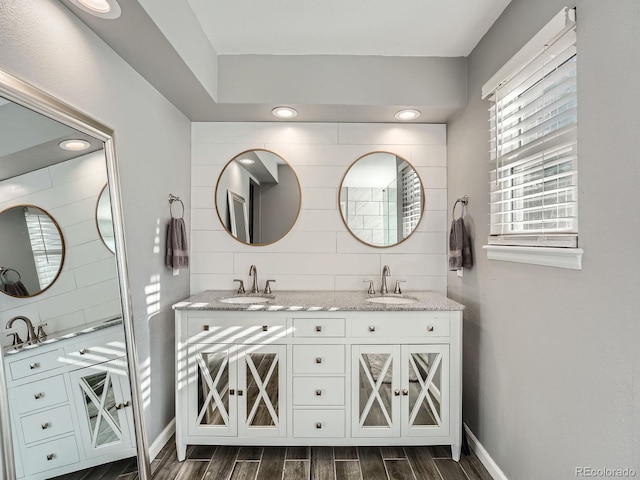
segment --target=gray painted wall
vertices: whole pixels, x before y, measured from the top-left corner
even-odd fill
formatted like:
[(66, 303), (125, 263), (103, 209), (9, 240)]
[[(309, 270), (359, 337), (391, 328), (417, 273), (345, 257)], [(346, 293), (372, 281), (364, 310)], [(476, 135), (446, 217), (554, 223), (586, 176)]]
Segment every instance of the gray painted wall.
[(640, 178), (638, 96), (640, 81), (640, 3), (635, 0), (578, 0), (579, 184), (580, 245), (585, 251), (582, 271), (487, 260), (482, 247), (488, 235), (488, 152), (487, 113), (488, 103), (480, 99), (481, 85), (567, 3), (560, 0), (514, 0), (470, 55), (468, 63), (468, 106), (448, 124), (449, 205), (465, 193), (470, 196), (467, 219), (472, 228), (476, 265), (461, 278), (449, 273), (449, 295), (467, 306), (464, 315), (464, 420), (509, 479), (575, 479), (575, 467), (633, 467), (640, 472), (640, 347), (639, 299), (640, 263), (637, 183)]
[(168, 193), (181, 196), (185, 204), (186, 220), (189, 224), (190, 158), (190, 123), (185, 117), (62, 5), (54, 0), (27, 2), (20, 0), (3, 0), (0, 4), (0, 68), (46, 91), (115, 129), (117, 154), (120, 167), (131, 293), (138, 350), (142, 371), (142, 383), (149, 437), (151, 443), (174, 417), (174, 316), (169, 305), (189, 295), (189, 276), (183, 270), (176, 278), (163, 265), (165, 226), (169, 217)]

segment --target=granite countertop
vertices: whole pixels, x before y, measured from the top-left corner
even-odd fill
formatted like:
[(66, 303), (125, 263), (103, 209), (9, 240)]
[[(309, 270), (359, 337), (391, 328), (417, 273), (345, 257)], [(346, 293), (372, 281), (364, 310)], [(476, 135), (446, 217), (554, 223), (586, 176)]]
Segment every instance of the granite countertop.
[(28, 351), (36, 348), (76, 337), (114, 326), (122, 323), (122, 318), (119, 317), (97, 321), (80, 330), (74, 329), (65, 330), (47, 335), (47, 339), (41, 342), (17, 347), (11, 346), (3, 348), (3, 355), (6, 356)]
[[(370, 295), (361, 291), (275, 291), (272, 295), (254, 294), (248, 294), (238, 295), (235, 291), (209, 290), (192, 296), (173, 305), (174, 310), (208, 310), (231, 311), (460, 311), (465, 307), (441, 294), (430, 291), (411, 291), (405, 292), (401, 295), (389, 294), (385, 295), (375, 294)], [(219, 299), (233, 297), (269, 297), (269, 301), (262, 303), (224, 303)], [(390, 304), (386, 303), (374, 303), (366, 300), (375, 297), (384, 297), (409, 298), (417, 301), (411, 303)]]

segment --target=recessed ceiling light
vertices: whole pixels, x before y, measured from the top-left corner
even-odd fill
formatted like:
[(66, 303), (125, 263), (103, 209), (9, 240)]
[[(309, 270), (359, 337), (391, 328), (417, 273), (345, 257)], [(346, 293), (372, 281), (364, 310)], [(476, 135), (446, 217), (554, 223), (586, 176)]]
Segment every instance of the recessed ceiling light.
[(272, 114), (277, 117), (279, 118), (283, 118), (288, 119), (293, 118), (297, 116), (297, 112), (295, 109), (288, 107), (277, 107), (272, 110)]
[(90, 147), (90, 143), (84, 140), (76, 139), (68, 139), (70, 140), (65, 140), (59, 143), (59, 147), (66, 150), (73, 151), (80, 151), (88, 149)]
[(413, 109), (407, 109), (396, 112), (395, 117), (397, 119), (402, 121), (406, 121), (413, 120), (419, 117), (420, 115), (420, 111)]
[(241, 158), (243, 159), (239, 159), (239, 162), (244, 163), (242, 164), (250, 165), (255, 163), (255, 160), (248, 158)]
[(74, 5), (91, 14), (98, 17), (108, 19), (113, 19), (118, 18), (121, 14), (121, 9), (116, 0), (70, 0)]

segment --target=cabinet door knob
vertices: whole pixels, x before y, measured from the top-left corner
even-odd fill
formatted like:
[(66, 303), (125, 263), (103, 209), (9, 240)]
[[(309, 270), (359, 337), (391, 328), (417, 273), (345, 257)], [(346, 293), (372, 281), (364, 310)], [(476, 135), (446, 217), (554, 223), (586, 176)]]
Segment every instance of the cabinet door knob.
[(434, 327), (433, 325), (429, 325), (428, 327), (427, 325), (427, 330), (428, 332), (432, 332), (434, 331)]
[(269, 325), (263, 325), (262, 327), (262, 331), (267, 332), (269, 327), (267, 326)]
[(316, 428), (319, 429), (323, 428), (322, 427), (322, 423), (321, 422), (317, 422), (316, 424)]
[(125, 403), (120, 403), (115, 406), (116, 410), (120, 410), (121, 409), (129, 406), (130, 404), (130, 402), (128, 401), (123, 402)]
[(394, 395), (396, 396), (400, 396), (400, 390), (396, 389), (395, 391), (394, 389)]
[(230, 389), (229, 394), (231, 395), (235, 395), (235, 389)]
[(209, 331), (210, 328), (209, 325), (204, 325), (203, 328), (204, 331)]
[(318, 388), (315, 392), (316, 396), (320, 396), (322, 395), (322, 391), (319, 389)]
[(85, 355), (85, 354), (89, 353), (89, 350), (85, 348), (84, 348), (80, 350), (79, 349), (79, 354), (81, 355)]
[(41, 427), (44, 430), (48, 429), (50, 427), (50, 423), (48, 422), (46, 422), (42, 424)]
[(39, 392), (34, 394), (34, 398), (37, 400), (43, 397), (44, 394), (41, 392)]
[(34, 369), (38, 368), (39, 367), (39, 363), (38, 362), (34, 362), (29, 365), (29, 368), (33, 370)]
[(238, 396), (242, 396), (243, 394), (243, 390), (238, 390), (237, 393)]
[(317, 325), (315, 328), (315, 331), (318, 332), (322, 332), (322, 327), (321, 325)]
[(54, 459), (55, 458), (55, 454), (53, 453), (46, 455), (47, 461), (50, 461)]
[(321, 364), (322, 362), (322, 358), (320, 357), (316, 357), (315, 361), (317, 364)]
[(376, 331), (376, 327), (374, 326), (369, 326), (369, 330), (370, 332), (374, 332)]
[(407, 396), (409, 392), (408, 391), (407, 389), (403, 389), (402, 391), (402, 395), (405, 396)]

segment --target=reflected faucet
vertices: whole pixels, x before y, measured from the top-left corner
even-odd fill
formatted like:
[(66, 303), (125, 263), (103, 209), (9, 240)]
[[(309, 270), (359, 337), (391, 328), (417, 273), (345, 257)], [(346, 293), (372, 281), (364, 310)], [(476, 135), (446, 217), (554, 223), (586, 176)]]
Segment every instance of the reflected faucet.
[(22, 320), (26, 324), (27, 328), (27, 334), (26, 343), (27, 345), (38, 342), (37, 336), (32, 323), (31, 320), (26, 317), (22, 316), (16, 316), (8, 321), (5, 328), (9, 329), (13, 328), (13, 325), (16, 320)]
[(386, 281), (386, 277), (390, 276), (391, 273), (390, 268), (387, 264), (383, 266), (382, 275), (382, 279), (380, 293), (383, 294), (387, 294), (388, 290)]
[(250, 268), (249, 272), (249, 276), (253, 276), (253, 283), (251, 291), (253, 293), (259, 293), (258, 283), (257, 274), (257, 270), (255, 265), (251, 265)]

